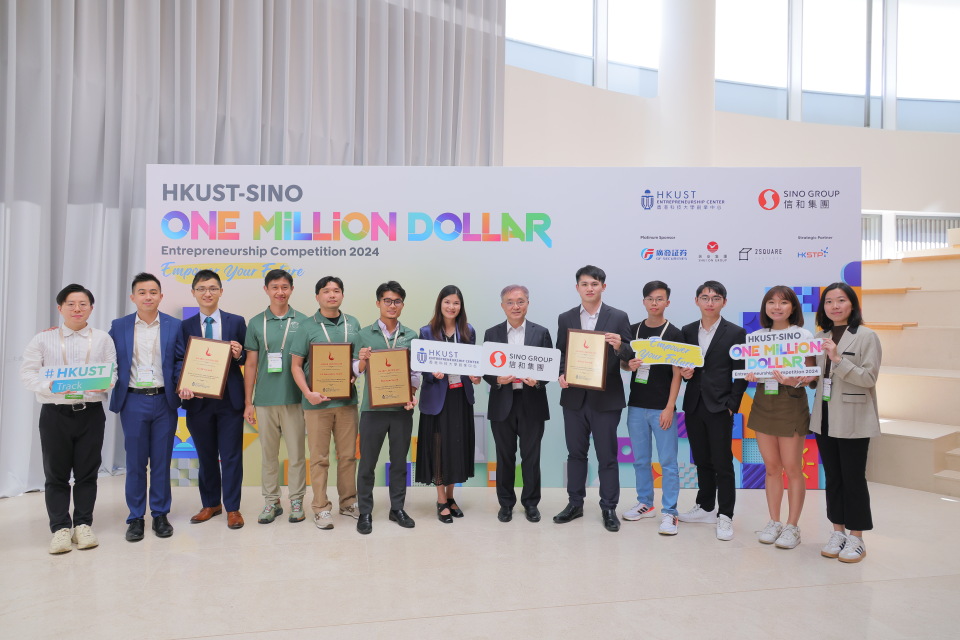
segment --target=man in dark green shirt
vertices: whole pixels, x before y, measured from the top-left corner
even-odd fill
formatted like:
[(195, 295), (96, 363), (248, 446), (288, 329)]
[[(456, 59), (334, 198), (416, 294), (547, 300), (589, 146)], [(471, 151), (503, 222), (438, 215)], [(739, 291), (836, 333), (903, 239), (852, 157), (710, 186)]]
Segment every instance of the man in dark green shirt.
[[(375, 469), (385, 438), (389, 435), (390, 474), (389, 481), (391, 505), (388, 518), (405, 528), (413, 528), (416, 522), (403, 510), (406, 490), (406, 465), (412, 430), (412, 413), (416, 400), (411, 392), (411, 401), (402, 407), (371, 408), (368, 391), (363, 397), (359, 427), (361, 457), (358, 467), (357, 487), (359, 508), (357, 531), (362, 534), (370, 534), (372, 529), (373, 491), (375, 476)], [(355, 371), (357, 375), (364, 371), (372, 350), (397, 348), (409, 349), (412, 341), (418, 337), (418, 332), (399, 323), (406, 292), (398, 282), (390, 281), (379, 285), (376, 294), (380, 317), (376, 322), (362, 329), (354, 343)], [(418, 387), (420, 382), (419, 373), (411, 372), (411, 387)]]

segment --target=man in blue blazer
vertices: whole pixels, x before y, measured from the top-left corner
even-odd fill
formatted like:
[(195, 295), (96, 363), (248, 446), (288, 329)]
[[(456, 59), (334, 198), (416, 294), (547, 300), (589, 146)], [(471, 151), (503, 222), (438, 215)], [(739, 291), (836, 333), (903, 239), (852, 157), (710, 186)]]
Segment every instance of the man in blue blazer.
[[(508, 523), (512, 518), (512, 511), (517, 501), (514, 484), (517, 446), (519, 441), (523, 485), (520, 501), (529, 522), (540, 522), (541, 516), (538, 507), (541, 497), (540, 450), (546, 422), (550, 418), (547, 394), (545, 388), (546, 382), (531, 378), (485, 375), (484, 379), (490, 384), (487, 415), (490, 421), (497, 455), (496, 488), (500, 508), (497, 520)], [(501, 291), (501, 304), (507, 320), (486, 330), (484, 341), (548, 348), (554, 347), (549, 332), (545, 327), (526, 320), (529, 301), (529, 290), (524, 285), (509, 285)]]
[[(187, 427), (193, 439), (199, 461), (199, 487), (202, 509), (189, 520), (193, 524), (205, 522), (227, 510), (227, 527), (239, 530), (244, 524), (240, 508), (243, 469), (242, 462), (242, 445), (244, 398), (243, 375), (241, 369), (247, 355), (242, 347), (246, 336), (246, 322), (243, 317), (220, 310), (218, 305), (223, 292), (221, 279), (215, 271), (205, 269), (199, 271), (193, 279), (192, 292), (199, 305), (199, 313), (183, 321), (181, 327), (182, 339), (186, 346), (191, 336), (230, 342), (232, 358), (222, 399), (196, 398), (190, 389), (181, 389), (180, 394), (186, 414)], [(183, 361), (178, 361), (177, 378)]]
[(557, 347), (560, 351), (560, 371), (565, 372), (568, 329), (605, 332), (607, 357), (603, 391), (569, 385), (562, 372), (559, 379), (568, 453), (567, 474), (568, 506), (553, 518), (556, 523), (566, 523), (583, 515), (582, 505), (586, 495), (587, 457), (592, 436), (598, 461), (600, 504), (603, 524), (608, 531), (617, 532), (620, 526), (616, 513), (620, 490), (617, 457), (617, 428), (626, 402), (619, 364), (621, 347), (630, 342), (630, 323), (626, 313), (602, 303), (601, 296), (606, 287), (604, 270), (592, 265), (587, 265), (576, 272), (576, 288), (582, 303), (558, 317)]
[(134, 277), (130, 299), (137, 306), (137, 312), (112, 321), (109, 333), (116, 347), (118, 379), (111, 397), (110, 411), (120, 414), (126, 457), (126, 475), (125, 492), (128, 511), (126, 540), (135, 542), (143, 539), (145, 510), (147, 498), (147, 466), (150, 466), (150, 504), (153, 530), (158, 537), (170, 537), (174, 531), (167, 518), (171, 504), (170, 469), (173, 440), (177, 425), (177, 409), (180, 403), (174, 378), (176, 357), (183, 349), (179, 320), (158, 311), (163, 297), (159, 280), (153, 274), (141, 273)]

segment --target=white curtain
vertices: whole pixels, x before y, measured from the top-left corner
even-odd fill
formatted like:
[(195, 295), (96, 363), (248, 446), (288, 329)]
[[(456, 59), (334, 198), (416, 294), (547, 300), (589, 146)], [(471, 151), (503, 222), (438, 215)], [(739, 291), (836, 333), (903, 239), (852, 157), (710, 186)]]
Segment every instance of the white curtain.
[[(127, 297), (131, 275), (143, 269), (145, 165), (152, 163), (213, 164), (500, 165), (502, 148), (504, 0), (0, 0), (0, 359), (0, 498), (44, 486), (37, 429), (38, 404), (20, 385), (17, 372), (23, 347), (34, 333), (59, 321), (52, 298), (67, 283), (80, 282), (96, 294), (92, 325), (106, 329), (111, 320), (134, 310)], [(104, 471), (115, 472), (125, 464), (118, 423), (110, 416), (104, 448)]]

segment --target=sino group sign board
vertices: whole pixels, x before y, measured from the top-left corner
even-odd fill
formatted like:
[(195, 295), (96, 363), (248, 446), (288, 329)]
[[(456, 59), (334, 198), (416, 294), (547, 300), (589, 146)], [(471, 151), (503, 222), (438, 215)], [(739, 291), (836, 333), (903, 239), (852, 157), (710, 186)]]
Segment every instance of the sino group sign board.
[[(821, 287), (838, 280), (860, 286), (860, 173), (856, 168), (537, 168), (242, 166), (151, 165), (147, 173), (147, 269), (161, 278), (164, 311), (176, 315), (194, 312), (190, 284), (198, 269), (213, 268), (223, 279), (222, 308), (249, 318), (267, 306), (262, 277), (276, 267), (294, 275), (293, 307), (309, 315), (315, 312), (314, 285), (321, 276), (336, 275), (345, 281), (343, 310), (368, 325), (376, 320), (375, 290), (385, 280), (398, 280), (408, 293), (400, 321), (414, 329), (429, 323), (441, 287), (453, 283), (462, 289), (469, 321), (480, 334), (505, 318), (500, 302), (500, 290), (514, 283), (530, 290), (528, 320), (548, 327), (555, 343), (558, 314), (580, 304), (574, 283), (577, 269), (590, 263), (606, 271), (604, 302), (626, 311), (633, 323), (645, 318), (641, 292), (646, 281), (662, 280), (671, 287), (671, 302), (665, 317), (678, 326), (700, 319), (694, 301), (696, 286), (707, 280), (719, 280), (729, 292), (723, 316), (751, 331), (759, 328), (760, 300), (768, 287), (783, 284), (796, 290), (811, 329)], [(547, 384), (553, 417), (548, 423), (541, 457), (545, 486), (564, 486), (566, 458), (558, 384)], [(762, 465), (748, 420), (752, 386), (737, 418), (734, 443), (739, 487), (763, 485)], [(495, 456), (488, 427), (477, 448), (477, 472), (472, 484), (486, 485), (495, 471)], [(245, 481), (258, 483), (260, 460), (255, 429), (246, 427)], [(622, 485), (634, 485), (625, 410), (620, 422)], [(804, 459), (810, 487), (822, 485), (816, 442), (811, 439)], [(696, 477), (685, 438), (681, 438), (681, 479), (683, 487), (695, 487)], [(478, 386), (475, 413), (482, 418), (487, 403), (486, 382)], [(597, 482), (593, 466), (588, 481)], [(178, 443), (189, 453), (189, 441)]]

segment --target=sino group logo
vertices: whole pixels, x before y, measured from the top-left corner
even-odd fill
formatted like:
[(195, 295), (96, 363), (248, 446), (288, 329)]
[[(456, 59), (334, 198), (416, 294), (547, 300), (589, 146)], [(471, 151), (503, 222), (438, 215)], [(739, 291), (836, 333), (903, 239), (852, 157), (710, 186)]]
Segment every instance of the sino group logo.
[(760, 193), (758, 197), (758, 201), (761, 208), (768, 211), (775, 209), (780, 205), (780, 195), (774, 189), (766, 189)]

